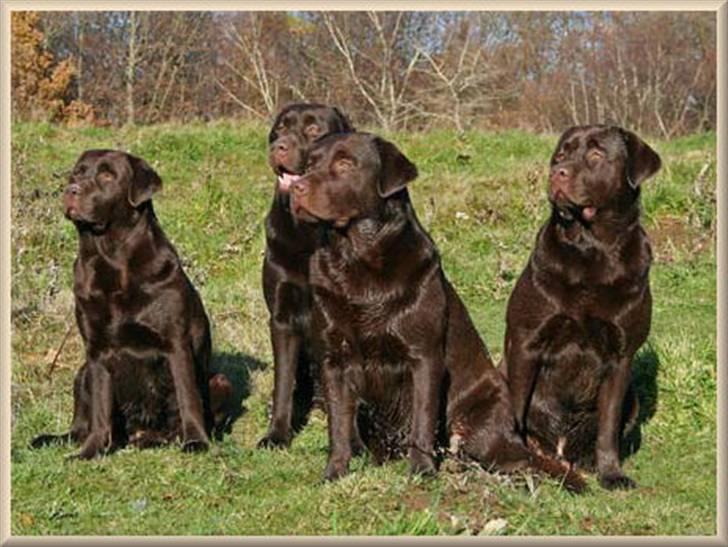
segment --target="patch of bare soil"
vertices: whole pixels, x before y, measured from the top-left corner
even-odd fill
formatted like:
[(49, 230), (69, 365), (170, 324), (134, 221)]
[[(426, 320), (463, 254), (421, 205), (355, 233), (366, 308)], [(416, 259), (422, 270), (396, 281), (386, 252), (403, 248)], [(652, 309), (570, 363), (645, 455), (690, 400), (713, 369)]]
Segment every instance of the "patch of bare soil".
[(680, 257), (692, 257), (710, 249), (713, 239), (713, 234), (711, 230), (699, 229), (691, 225), (688, 220), (672, 216), (660, 217), (653, 226), (646, 228), (651, 243), (655, 261), (659, 263), (672, 263)]

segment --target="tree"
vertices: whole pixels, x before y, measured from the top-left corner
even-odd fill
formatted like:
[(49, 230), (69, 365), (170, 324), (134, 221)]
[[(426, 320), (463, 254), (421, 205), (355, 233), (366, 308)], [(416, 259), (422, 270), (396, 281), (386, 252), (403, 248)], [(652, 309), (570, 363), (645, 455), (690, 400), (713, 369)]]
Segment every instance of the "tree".
[(94, 112), (88, 105), (71, 99), (69, 93), (75, 73), (75, 67), (71, 58), (55, 63), (54, 55), (44, 47), (44, 35), (40, 27), (40, 18), (37, 12), (12, 12), (11, 26), (12, 32), (11, 67), (12, 89), (12, 105), (13, 115), (18, 118), (37, 119), (45, 119), (76, 122), (82, 120), (92, 121)]
[(387, 131), (447, 126), (463, 131), (473, 128), (515, 127), (535, 131), (559, 131), (567, 125), (600, 122), (622, 124), (640, 132), (670, 137), (716, 126), (716, 20), (709, 12), (363, 12), (119, 12), (14, 12), (13, 17), (13, 111), (16, 117), (62, 120), (83, 117), (91, 105), (114, 125), (242, 116), (267, 122), (280, 107), (291, 101), (318, 101), (340, 106), (357, 126), (377, 126)]
[(344, 65), (342, 69), (349, 77), (354, 88), (363, 98), (384, 130), (391, 130), (403, 124), (411, 113), (408, 102), (412, 74), (423, 53), (419, 48), (409, 48), (405, 46), (405, 37), (412, 28), (411, 24), (415, 21), (413, 12), (370, 12), (363, 13), (323, 13), (321, 19), (327, 30), (332, 42)]

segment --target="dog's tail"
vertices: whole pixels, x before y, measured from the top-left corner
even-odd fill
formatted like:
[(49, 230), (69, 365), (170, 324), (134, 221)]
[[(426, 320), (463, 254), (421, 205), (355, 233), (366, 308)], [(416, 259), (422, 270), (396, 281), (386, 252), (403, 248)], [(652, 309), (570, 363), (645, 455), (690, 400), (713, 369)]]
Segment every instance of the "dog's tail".
[(74, 441), (72, 433), (70, 431), (62, 434), (42, 434), (35, 437), (31, 442), (29, 446), (31, 449), (35, 449), (50, 445), (68, 444)]
[(216, 373), (208, 379), (209, 389), (211, 413), (213, 418), (212, 433), (216, 440), (222, 440), (224, 434), (234, 418), (232, 409), (233, 405), (234, 391), (232, 384), (228, 377), (222, 373)]
[(494, 443), (482, 442), (482, 436), (468, 438), (467, 432), (453, 435), (450, 439), (450, 451), (460, 457), (465, 457), (478, 462), (487, 469), (495, 469), (508, 474), (524, 472), (529, 472), (542, 477), (549, 477), (556, 480), (568, 491), (576, 494), (584, 492), (587, 488), (586, 480), (579, 472), (573, 469), (569, 463), (550, 455), (537, 447), (525, 442), (513, 432), (509, 431), (499, 438), (500, 442)]
[(537, 473), (546, 475), (559, 481), (564, 488), (568, 491), (577, 494), (583, 493), (587, 489), (587, 485), (583, 476), (572, 468), (569, 464), (544, 454), (531, 451), (529, 458), (530, 467)]

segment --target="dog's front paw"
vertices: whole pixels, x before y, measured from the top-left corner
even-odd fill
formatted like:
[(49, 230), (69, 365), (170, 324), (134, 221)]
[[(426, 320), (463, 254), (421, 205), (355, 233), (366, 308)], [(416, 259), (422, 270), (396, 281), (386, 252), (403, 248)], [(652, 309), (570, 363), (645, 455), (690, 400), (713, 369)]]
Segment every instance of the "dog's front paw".
[(620, 472), (613, 472), (604, 473), (599, 475), (599, 484), (606, 489), (610, 490), (623, 489), (621, 490), (633, 489), (637, 487), (637, 483), (627, 476)]
[(277, 431), (271, 431), (260, 439), (257, 445), (258, 448), (271, 449), (284, 449), (289, 447), (291, 442), (290, 436), (278, 433)]
[(431, 455), (418, 451), (411, 453), (410, 460), (410, 472), (415, 475), (426, 476), (434, 476), (437, 471), (434, 459)]
[(78, 453), (70, 457), (70, 459), (77, 459), (88, 460), (107, 454), (111, 449), (111, 433), (94, 433), (89, 435), (81, 447)]
[(182, 447), (182, 451), (186, 453), (192, 453), (203, 452), (209, 449), (209, 441), (205, 439), (191, 439), (183, 442)]
[(333, 481), (338, 479), (348, 474), (348, 462), (340, 460), (335, 460), (331, 459), (328, 463), (324, 473), (324, 481)]

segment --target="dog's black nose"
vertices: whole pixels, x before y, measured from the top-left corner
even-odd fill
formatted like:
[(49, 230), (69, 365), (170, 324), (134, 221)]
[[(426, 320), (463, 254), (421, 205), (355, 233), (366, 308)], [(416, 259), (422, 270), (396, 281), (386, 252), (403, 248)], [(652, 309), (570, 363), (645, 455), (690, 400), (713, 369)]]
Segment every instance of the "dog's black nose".
[(75, 183), (71, 183), (73, 184), (68, 185), (66, 189), (66, 193), (73, 195), (77, 195), (80, 194), (81, 189), (79, 185)]

